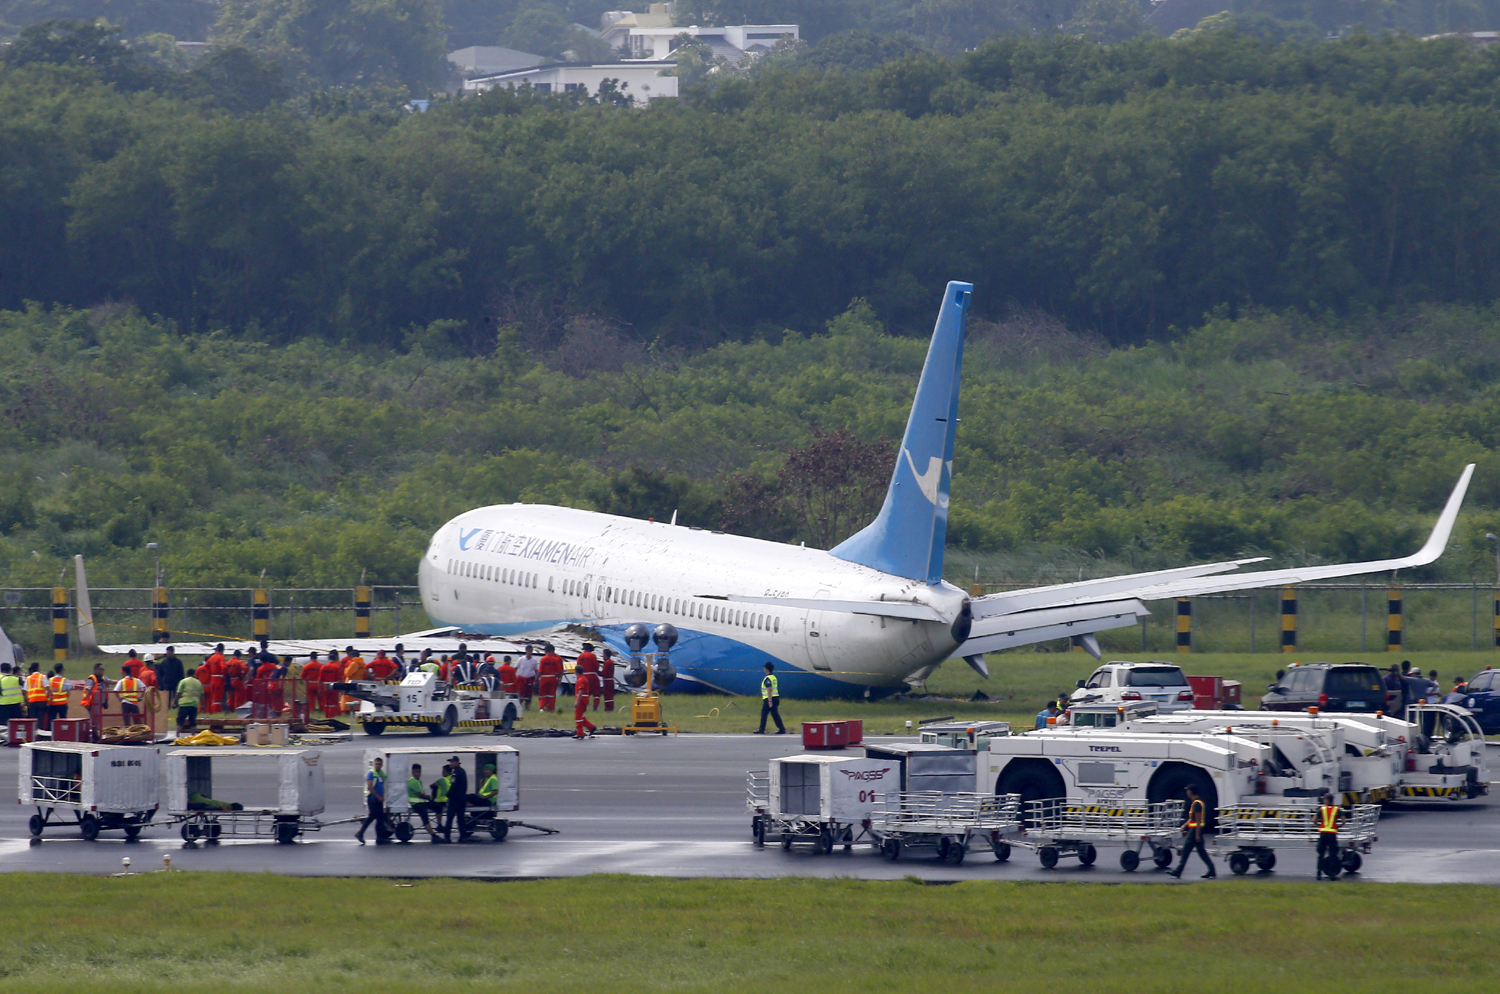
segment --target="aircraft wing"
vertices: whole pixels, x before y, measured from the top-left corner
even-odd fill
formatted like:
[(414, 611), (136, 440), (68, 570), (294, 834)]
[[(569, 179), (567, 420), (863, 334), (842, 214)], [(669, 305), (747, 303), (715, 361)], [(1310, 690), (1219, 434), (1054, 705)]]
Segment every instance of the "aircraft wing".
[(1192, 569), (1165, 571), (990, 595), (973, 600), (976, 618), (1008, 615), (1018, 604), (1032, 610), (1100, 603), (1108, 593), (1111, 599), (1126, 597), (1144, 601), (1304, 583), (1318, 580), (1391, 571), (1426, 565), (1438, 559), (1447, 545), (1475, 467), (1470, 463), (1463, 471), (1425, 544), (1415, 554), (1400, 558), (1355, 563), (1270, 570), (1221, 575), (1256, 560), (1243, 560), (1231, 563), (1212, 564), (1193, 574)]

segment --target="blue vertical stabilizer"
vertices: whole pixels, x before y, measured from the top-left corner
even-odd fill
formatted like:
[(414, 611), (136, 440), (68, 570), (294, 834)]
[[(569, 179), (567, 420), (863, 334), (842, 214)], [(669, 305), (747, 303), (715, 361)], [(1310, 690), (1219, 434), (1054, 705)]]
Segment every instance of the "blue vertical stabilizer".
[(942, 575), (966, 316), (973, 284), (951, 281), (947, 286), (885, 501), (875, 520), (831, 551), (833, 556), (899, 576), (937, 584)]

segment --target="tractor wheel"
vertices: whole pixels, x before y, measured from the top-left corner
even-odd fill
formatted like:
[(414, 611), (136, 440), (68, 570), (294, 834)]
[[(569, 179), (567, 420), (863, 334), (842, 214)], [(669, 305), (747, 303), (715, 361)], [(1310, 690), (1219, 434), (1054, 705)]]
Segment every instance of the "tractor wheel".
[(512, 730), (517, 719), (517, 713), (515, 707), (507, 706), (504, 710), (499, 728), (504, 731), (508, 731)]
[(457, 715), (456, 708), (450, 704), (445, 710), (441, 721), (436, 724), (430, 724), (426, 726), (430, 734), (437, 736), (448, 736), (453, 730), (457, 721)]
[(383, 734), (387, 727), (384, 722), (372, 722), (368, 721), (362, 723), (363, 730), (367, 735), (376, 736)]

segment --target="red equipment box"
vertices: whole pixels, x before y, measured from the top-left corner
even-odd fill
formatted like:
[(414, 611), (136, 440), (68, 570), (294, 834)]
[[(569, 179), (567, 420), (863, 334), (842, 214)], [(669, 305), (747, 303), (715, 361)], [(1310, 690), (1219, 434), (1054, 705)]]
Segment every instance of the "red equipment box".
[(810, 750), (831, 749), (841, 749), (848, 745), (856, 745), (862, 741), (862, 720), (804, 722), (802, 726), (803, 734), (803, 747)]
[(8, 746), (17, 748), (24, 743), (35, 741), (36, 719), (28, 718), (11, 718), (8, 722)]
[(1229, 708), (1238, 709), (1242, 707), (1241, 698), (1241, 681), (1225, 680), (1222, 683), (1222, 705)]
[(60, 718), (53, 721), (52, 736), (54, 741), (86, 742), (91, 740), (89, 719), (68, 719)]
[(1223, 681), (1221, 677), (1215, 676), (1187, 676), (1188, 681), (1192, 689), (1194, 697), (1193, 708), (1201, 710), (1219, 710), (1223, 699)]

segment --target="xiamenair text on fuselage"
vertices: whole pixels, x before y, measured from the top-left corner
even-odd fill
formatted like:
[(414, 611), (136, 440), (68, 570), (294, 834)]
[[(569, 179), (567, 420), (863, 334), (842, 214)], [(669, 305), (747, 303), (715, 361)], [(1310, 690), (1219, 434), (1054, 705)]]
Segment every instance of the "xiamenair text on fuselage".
[(671, 656), (683, 687), (755, 694), (765, 661), (775, 661), (783, 695), (800, 697), (853, 696), (892, 689), (927, 674), (949, 658), (962, 657), (986, 676), (983, 653), (1074, 635), (1097, 654), (1094, 632), (1132, 625), (1147, 612), (1146, 601), (1393, 570), (1431, 562), (1442, 554), (1474, 468), (1465, 467), (1425, 546), (1414, 555), (1399, 559), (1294, 569), (1235, 572), (1258, 559), (1223, 562), (972, 597), (942, 578), (965, 324), (972, 286), (954, 281), (946, 289), (883, 507), (869, 525), (832, 550), (823, 551), (686, 527), (554, 506), (517, 504), (477, 508), (452, 519), (434, 535), (419, 567), (423, 605), (435, 623), (497, 636), (541, 635), (561, 629), (592, 631), (623, 655), (628, 626), (670, 623), (680, 634)]

